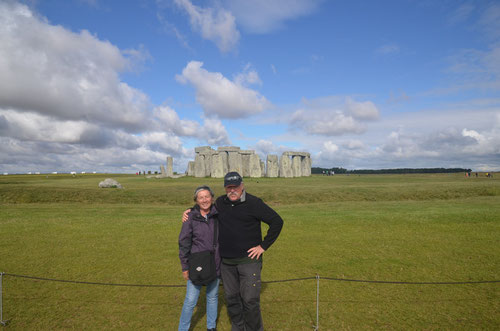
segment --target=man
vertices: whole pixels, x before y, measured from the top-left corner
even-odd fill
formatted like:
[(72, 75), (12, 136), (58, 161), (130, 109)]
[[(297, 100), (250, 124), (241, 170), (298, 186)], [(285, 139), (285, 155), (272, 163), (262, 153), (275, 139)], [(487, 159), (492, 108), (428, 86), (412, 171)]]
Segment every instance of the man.
[[(263, 325), (260, 307), (260, 300), (262, 255), (274, 242), (280, 234), (283, 224), (282, 218), (259, 198), (246, 192), (242, 178), (237, 172), (228, 172), (224, 178), (225, 195), (218, 197), (215, 204), (218, 212), (219, 222), (219, 244), (220, 254), (222, 258), (221, 271), (227, 306), (227, 310), (231, 320), (233, 331), (240, 330), (250, 331), (263, 330)], [(263, 241), (262, 239), (261, 222), (268, 224), (269, 228)]]

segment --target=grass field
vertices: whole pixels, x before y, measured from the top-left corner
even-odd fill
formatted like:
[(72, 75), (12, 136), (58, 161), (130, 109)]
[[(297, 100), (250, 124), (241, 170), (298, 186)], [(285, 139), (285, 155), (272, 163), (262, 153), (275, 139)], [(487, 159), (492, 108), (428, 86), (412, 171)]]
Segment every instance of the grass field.
[[(245, 179), (247, 191), (261, 197), (283, 217), (285, 225), (279, 238), (264, 256), (263, 282), (320, 276), (319, 305), (319, 330), (500, 330), (500, 283), (464, 284), (388, 284), (327, 280), (322, 278), (415, 282), (451, 282), (500, 280), (500, 173), (492, 177), (464, 178), (463, 174), (437, 174), (433, 175), (410, 175), (314, 176), (307, 178), (273, 178)], [(56, 279), (119, 284), (184, 285), (179, 264), (177, 240), (182, 210), (191, 205), (194, 187), (208, 183), (218, 195), (223, 193), (222, 180), (209, 178), (149, 179), (142, 176), (120, 175), (10, 175), (0, 177), (0, 272)], [(35, 280), (3, 275), (3, 320), (9, 320), (5, 330), (122, 329), (176, 329), (185, 292), (183, 287), (155, 287), (109, 286)], [(263, 284), (261, 302), (266, 330), (311, 330), (316, 323), (316, 279)], [(194, 330), (206, 330), (204, 300), (201, 296), (193, 320)], [(218, 330), (230, 330), (221, 287)], [(97, 184), (107, 176), (118, 180), (125, 189), (99, 189)]]

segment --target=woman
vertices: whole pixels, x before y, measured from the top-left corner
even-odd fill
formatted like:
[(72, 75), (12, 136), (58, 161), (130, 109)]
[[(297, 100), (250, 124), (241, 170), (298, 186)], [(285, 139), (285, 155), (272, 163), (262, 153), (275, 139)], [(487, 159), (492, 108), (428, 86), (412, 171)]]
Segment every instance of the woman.
[[(202, 285), (194, 285), (189, 278), (188, 263), (190, 254), (207, 250), (213, 250), (214, 230), (214, 223), (217, 216), (217, 212), (213, 203), (214, 194), (208, 186), (200, 186), (195, 191), (194, 195), (195, 207), (193, 207), (188, 215), (188, 220), (183, 223), (179, 238), (179, 255), (182, 268), (183, 277), (187, 282), (187, 288), (186, 295), (179, 323), (179, 331), (189, 330), (192, 314), (200, 293)], [(220, 258), (218, 241), (216, 240), (215, 260), (216, 260), (217, 277), (214, 281), (207, 285), (206, 296), (207, 304), (207, 330), (216, 330), (216, 326), (218, 302), (218, 292), (220, 277)]]

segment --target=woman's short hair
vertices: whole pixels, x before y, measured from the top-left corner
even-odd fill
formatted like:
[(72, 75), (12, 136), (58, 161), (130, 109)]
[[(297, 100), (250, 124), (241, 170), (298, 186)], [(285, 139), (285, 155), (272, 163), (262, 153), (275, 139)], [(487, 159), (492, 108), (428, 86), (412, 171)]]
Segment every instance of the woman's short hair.
[(205, 185), (197, 187), (194, 193), (194, 200), (195, 202), (197, 198), (197, 194), (201, 191), (205, 190), (209, 191), (210, 194), (212, 198), (214, 197), (214, 193), (213, 192), (210, 188), (209, 186)]

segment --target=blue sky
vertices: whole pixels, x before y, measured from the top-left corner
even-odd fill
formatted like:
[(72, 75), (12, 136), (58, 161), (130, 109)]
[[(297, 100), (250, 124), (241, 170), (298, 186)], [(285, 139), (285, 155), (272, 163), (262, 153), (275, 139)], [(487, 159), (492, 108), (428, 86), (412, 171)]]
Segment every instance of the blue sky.
[(229, 0), (139, 0), (135, 1), (65, 0), (11, 1), (0, 2), (0, 173), (87, 171), (135, 173), (144, 170), (157, 171), (168, 155), (174, 157), (174, 171), (184, 172), (196, 146), (235, 146), (256, 151), (262, 158), (285, 151), (306, 151), (311, 153), (313, 166), (354, 169), (462, 167), (480, 171), (500, 170), (500, 3), (496, 1), (399, 1)]

